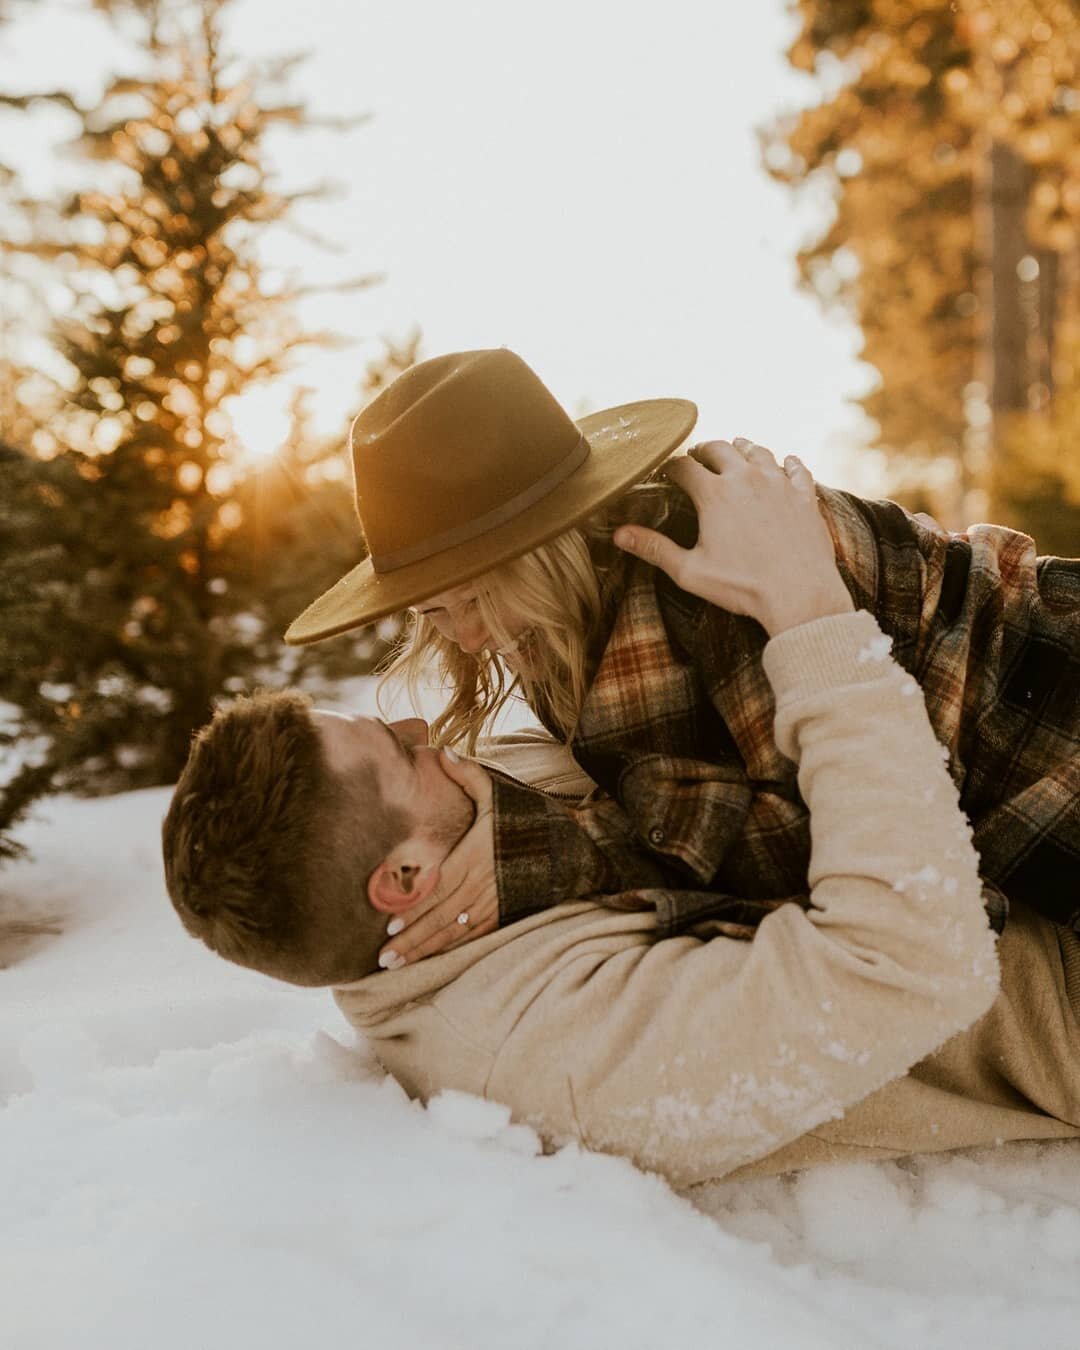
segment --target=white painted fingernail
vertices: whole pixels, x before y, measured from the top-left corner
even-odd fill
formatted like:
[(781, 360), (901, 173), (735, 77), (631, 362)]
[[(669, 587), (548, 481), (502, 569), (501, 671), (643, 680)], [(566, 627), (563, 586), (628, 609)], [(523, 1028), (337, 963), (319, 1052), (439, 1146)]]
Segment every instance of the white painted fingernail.
[(395, 918), (388, 923), (386, 932), (390, 937), (395, 936), (401, 932), (405, 926), (404, 920), (400, 918)]
[(453, 749), (446, 747), (443, 751), (444, 754), (449, 761), (456, 764), (460, 762), (460, 757)]
[(391, 950), (381, 954), (379, 958), (379, 964), (383, 969), (396, 970), (405, 964), (405, 958), (400, 954)]
[(393, 953), (385, 952), (379, 955), (378, 960), (378, 966), (383, 969), (388, 969), (392, 967)]

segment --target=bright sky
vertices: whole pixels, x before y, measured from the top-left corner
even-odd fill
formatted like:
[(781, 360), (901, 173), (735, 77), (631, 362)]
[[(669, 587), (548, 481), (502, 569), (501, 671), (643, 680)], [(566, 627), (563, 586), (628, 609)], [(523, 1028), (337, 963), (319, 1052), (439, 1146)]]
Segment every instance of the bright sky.
[[(367, 292), (319, 297), (304, 312), (309, 323), (368, 341), (341, 352), (303, 354), (290, 382), (314, 386), (319, 425), (333, 429), (356, 400), (357, 385), (377, 334), (402, 335), (416, 322), (424, 331), (424, 353), (505, 344), (523, 354), (573, 413), (645, 396), (692, 397), (702, 410), (697, 436), (748, 435), (782, 453), (801, 452), (819, 477), (856, 488), (866, 482), (850, 450), (860, 443), (860, 417), (846, 402), (867, 386), (867, 373), (856, 360), (857, 332), (827, 317), (795, 286), (794, 250), (820, 217), (821, 202), (798, 205), (760, 167), (755, 128), (813, 96), (810, 85), (782, 59), (794, 23), (781, 0), (667, 0), (660, 6), (612, 0), (545, 0), (544, 5), (471, 0), (237, 0), (232, 35), (237, 48), (252, 55), (304, 50), (313, 54), (295, 77), (295, 90), (317, 114), (372, 113), (372, 121), (347, 133), (323, 131), (274, 139), (283, 187), (334, 179), (343, 195), (305, 209), (304, 223), (346, 246), (332, 255), (296, 239), (278, 243), (273, 256), (311, 281), (385, 272), (386, 283)], [(0, 47), (0, 88), (74, 84), (87, 92), (115, 49), (100, 21), (80, 18), (55, 0), (36, 0)], [(269, 433), (289, 391), (281, 387), (253, 405), (251, 423)]]

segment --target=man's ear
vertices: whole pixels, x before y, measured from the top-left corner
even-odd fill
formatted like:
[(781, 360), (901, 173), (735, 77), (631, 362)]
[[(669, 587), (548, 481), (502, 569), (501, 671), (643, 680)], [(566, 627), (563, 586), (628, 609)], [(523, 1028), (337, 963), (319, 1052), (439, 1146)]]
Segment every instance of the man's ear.
[(424, 863), (399, 847), (380, 863), (368, 879), (367, 888), (368, 897), (375, 910), (390, 914), (399, 914), (422, 902), (432, 893), (440, 878), (440, 866), (436, 863)]

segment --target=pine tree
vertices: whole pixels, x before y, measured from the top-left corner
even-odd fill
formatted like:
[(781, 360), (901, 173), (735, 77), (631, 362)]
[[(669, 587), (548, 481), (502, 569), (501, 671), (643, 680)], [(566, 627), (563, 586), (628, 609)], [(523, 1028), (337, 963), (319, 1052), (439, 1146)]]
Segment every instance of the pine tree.
[(20, 856), (24, 850), (11, 833), (33, 802), (51, 788), (54, 772), (43, 746), (27, 735), (21, 706), (39, 693), (26, 672), (44, 660), (51, 637), (47, 576), (55, 578), (58, 550), (41, 528), (49, 512), (49, 466), (37, 464), (32, 457), (0, 439), (0, 673), (0, 825), (0, 862)]
[[(795, 186), (814, 180), (824, 184), (837, 209), (830, 225), (798, 258), (803, 280), (827, 304), (839, 304), (854, 316), (864, 332), (862, 356), (879, 374), (879, 386), (862, 401), (901, 481), (944, 471), (956, 501), (992, 485), (989, 464), (1004, 457), (1007, 428), (1016, 429), (1002, 380), (1011, 374), (1033, 412), (1045, 411), (1061, 379), (1051, 375), (1055, 328), (1064, 305), (1062, 259), (1075, 252), (1080, 209), (1076, 87), (1080, 57), (1080, 15), (1063, 0), (859, 0), (797, 0), (800, 31), (788, 54), (793, 65), (816, 76), (825, 92), (821, 104), (778, 122), (764, 137), (765, 162), (776, 177)], [(1013, 157), (1025, 170), (1021, 201), (1008, 208), (990, 170)], [(1013, 209), (1021, 251), (1005, 265), (1003, 212)], [(1010, 343), (1023, 360), (1002, 358)]]
[(257, 670), (258, 604), (237, 568), (237, 534), (245, 520), (236, 492), (244, 471), (225, 410), (227, 399), (283, 370), (290, 349), (321, 336), (300, 332), (289, 310), (300, 289), (264, 285), (255, 247), (260, 233), (287, 219), (296, 197), (275, 190), (265, 165), (264, 140), (271, 127), (306, 125), (305, 109), (278, 94), (292, 62), (245, 70), (222, 49), (222, 16), (230, 0), (193, 0), (189, 3), (134, 5), (125, 16), (140, 37), (142, 70), (111, 79), (99, 106), (75, 110), (81, 124), (75, 147), (97, 166), (95, 183), (66, 201), (47, 232), (39, 227), (26, 251), (62, 271), (72, 295), (70, 311), (57, 325), (53, 340), (72, 370), (65, 411), (52, 429), (64, 482), (51, 485), (53, 547), (62, 551), (50, 593), (54, 640), (46, 650), (26, 646), (20, 656), (26, 730), (50, 737), (54, 783), (87, 790), (173, 781), (185, 759), (191, 732), (208, 718), (215, 698)]
[[(53, 774), (40, 745), (28, 744), (20, 706), (20, 695), (26, 690), (22, 676), (28, 651), (44, 646), (43, 585), (55, 562), (41, 526), (48, 511), (47, 488), (30, 451), (39, 423), (32, 405), (44, 413), (49, 385), (20, 359), (19, 342), (27, 333), (27, 320), (39, 302), (37, 294), (10, 257), (0, 253), (0, 865), (26, 852), (13, 831), (35, 800), (51, 789)], [(0, 894), (0, 968), (10, 949), (38, 929), (14, 916)], [(0, 196), (15, 190), (15, 173), (0, 163)], [(0, 26), (10, 16), (8, 7), (0, 6)]]

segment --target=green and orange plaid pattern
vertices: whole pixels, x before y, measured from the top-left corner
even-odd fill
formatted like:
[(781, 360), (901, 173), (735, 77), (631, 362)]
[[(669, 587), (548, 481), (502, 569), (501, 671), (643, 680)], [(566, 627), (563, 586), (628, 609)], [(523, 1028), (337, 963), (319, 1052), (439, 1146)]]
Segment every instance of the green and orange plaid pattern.
[[(590, 688), (571, 745), (575, 758), (603, 791), (574, 807), (497, 776), (494, 781), (496, 871), (503, 925), (565, 900), (589, 895), (617, 908), (655, 906), (664, 932), (674, 933), (708, 920), (713, 930), (748, 937), (764, 915), (790, 898), (805, 903), (810, 840), (808, 811), (798, 792), (795, 767), (773, 744), (773, 695), (759, 659), (767, 637), (759, 625), (683, 593), (661, 572), (608, 546), (594, 558), (605, 576), (605, 621), (593, 641)], [(1003, 925), (1009, 899), (1021, 901), (1063, 925), (1080, 929), (1080, 561), (1037, 557), (1030, 537), (984, 524), (946, 538), (929, 531), (897, 505), (819, 487), (819, 499), (835, 543), (840, 570), (857, 606), (871, 611), (893, 643), (893, 655), (920, 683), (980, 854), (991, 922)], [(690, 501), (673, 485), (642, 519), (686, 546), (697, 536), (696, 516)]]

